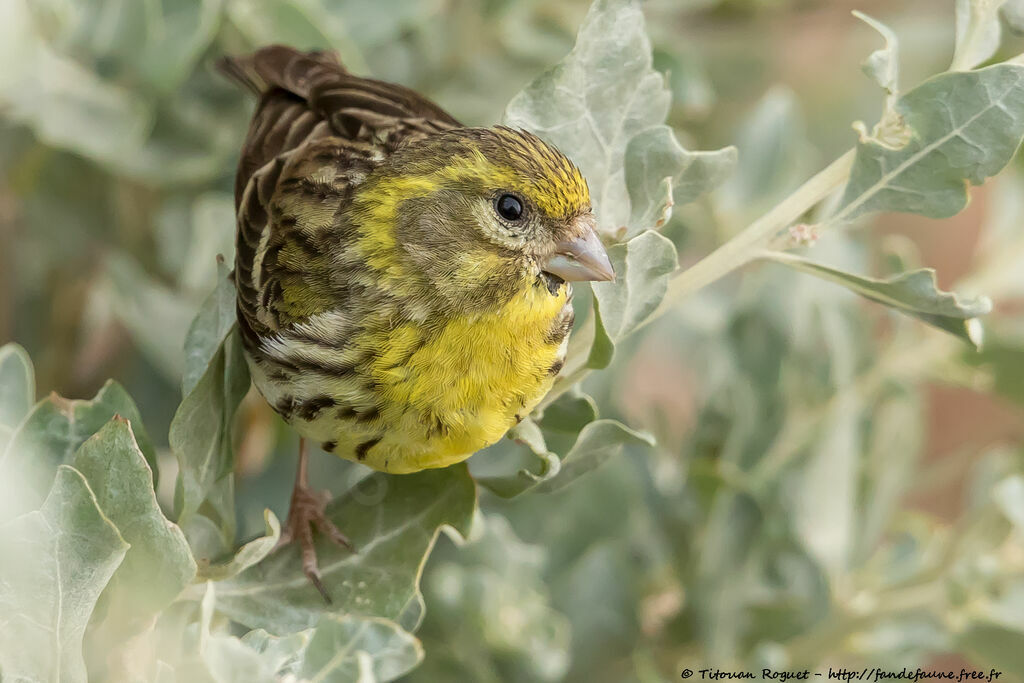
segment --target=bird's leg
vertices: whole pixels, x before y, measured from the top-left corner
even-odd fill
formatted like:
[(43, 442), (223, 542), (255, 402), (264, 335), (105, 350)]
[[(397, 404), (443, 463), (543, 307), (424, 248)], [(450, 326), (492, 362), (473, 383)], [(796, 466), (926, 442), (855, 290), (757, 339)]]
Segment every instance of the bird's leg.
[(292, 494), (287, 521), (279, 542), (278, 547), (297, 540), (301, 552), (303, 572), (321, 594), (326, 603), (331, 604), (331, 599), (321, 580), (313, 538), (313, 530), (314, 526), (336, 544), (355, 550), (350, 542), (326, 516), (325, 511), (327, 499), (310, 489), (308, 482), (308, 451), (305, 438), (300, 438), (297, 472)]

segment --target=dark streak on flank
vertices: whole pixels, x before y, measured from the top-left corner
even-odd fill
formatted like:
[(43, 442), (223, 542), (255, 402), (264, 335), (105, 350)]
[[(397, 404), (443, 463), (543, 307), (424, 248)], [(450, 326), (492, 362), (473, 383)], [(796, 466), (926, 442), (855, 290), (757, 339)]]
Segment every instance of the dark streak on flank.
[(337, 445), (337, 442), (332, 440), (333, 441), (327, 441), (322, 443), (322, 449), (329, 453), (333, 453), (333, 452)]
[(369, 450), (381, 440), (381, 436), (376, 438), (371, 439), (360, 444), (356, 447), (355, 452), (356, 458), (361, 461), (365, 459)]
[(552, 364), (548, 370), (549, 376), (557, 376), (560, 371), (564, 365), (564, 359), (558, 359)]
[(311, 421), (315, 419), (323, 409), (332, 407), (337, 404), (335, 400), (329, 396), (323, 395), (297, 402), (295, 405), (295, 410), (300, 418), (306, 421)]
[(549, 344), (560, 344), (569, 333), (573, 325), (574, 320), (574, 316), (570, 311), (570, 314), (564, 317), (559, 317), (545, 335), (545, 342)]
[(295, 409), (295, 399), (291, 396), (285, 395), (278, 399), (274, 406), (275, 411), (279, 413), (286, 421), (290, 420)]

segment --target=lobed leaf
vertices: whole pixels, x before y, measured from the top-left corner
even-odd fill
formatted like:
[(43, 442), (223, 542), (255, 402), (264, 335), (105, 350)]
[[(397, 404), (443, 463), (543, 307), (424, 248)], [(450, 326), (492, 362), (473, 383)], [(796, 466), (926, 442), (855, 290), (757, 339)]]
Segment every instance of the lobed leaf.
[(938, 287), (934, 269), (926, 268), (904, 273), (885, 279), (877, 279), (856, 275), (796, 256), (777, 252), (768, 252), (764, 257), (843, 286), (866, 298), (890, 307), (959, 337), (979, 349), (982, 342), (982, 329), (977, 317), (990, 313), (992, 306), (991, 300), (984, 296), (963, 300), (953, 293), (941, 291)]
[(400, 621), (419, 596), (418, 584), (421, 568), (442, 526), (451, 526), (465, 536), (469, 529), (476, 503), (475, 487), (464, 465), (400, 476), (375, 473), (332, 502), (328, 515), (354, 543), (355, 553), (322, 541), (316, 545), (322, 580), (334, 603), (329, 607), (301, 571), (299, 554), (293, 545), (278, 549), (261, 563), (218, 585), (218, 610), (239, 623), (279, 634), (313, 628), (325, 613), (381, 617)]
[(658, 226), (667, 219), (673, 200), (669, 182), (681, 181), (682, 187), (675, 201), (688, 201), (722, 181), (736, 158), (731, 149), (692, 154), (681, 148), (670, 128), (663, 125), (669, 109), (670, 95), (663, 78), (652, 66), (651, 46), (638, 3), (631, 0), (596, 0), (580, 27), (574, 48), (564, 60), (533, 81), (510, 101), (505, 114), (505, 123), (530, 130), (558, 147), (572, 158), (587, 178), (599, 229), (604, 235), (623, 236)]
[[(507, 438), (485, 450), (486, 455), (475, 457), (472, 468), (474, 479), (481, 485), (502, 497), (511, 498), (531, 489), (539, 483), (557, 475), (561, 468), (561, 463), (557, 454), (549, 449), (539, 425), (532, 418), (526, 418), (509, 432)], [(490, 473), (496, 468), (499, 473)]]
[(19, 481), (23, 484), (17, 493), (22, 502), (5, 499), (0, 510), (0, 520), (35, 507), (42, 499), (52, 482), (54, 473), (59, 465), (70, 463), (76, 450), (91, 436), (97, 432), (116, 414), (131, 422), (140, 449), (150, 468), (155, 471), (155, 450), (147, 434), (135, 403), (121, 385), (109, 380), (91, 400), (68, 400), (54, 393), (36, 405), (13, 433), (0, 460), (0, 480)]
[(224, 263), (218, 264), (218, 285), (204, 303), (189, 329), (185, 343), (185, 367), (182, 380), (183, 398), (172, 421), (169, 436), (170, 445), (180, 467), (175, 497), (175, 511), (178, 523), (184, 531), (197, 558), (205, 565), (231, 551), (234, 545), (235, 523), (233, 468), (234, 458), (233, 423), (235, 412), (250, 386), (250, 379), (235, 321), (235, 301), (234, 288)]
[(598, 467), (609, 459), (617, 456), (625, 445), (639, 445), (654, 446), (654, 439), (648, 434), (632, 430), (618, 421), (607, 419), (603, 419), (589, 423), (583, 428), (571, 450), (563, 457), (561, 471), (558, 476), (540, 483), (536, 490), (540, 492), (551, 492), (563, 488), (584, 474)]
[(422, 661), (424, 654), (419, 641), (392, 621), (378, 618), (330, 614), (320, 619), (304, 652), (299, 674), (305, 680), (327, 683), (381, 683), (394, 680), (408, 673)]
[(232, 431), (235, 412), (249, 388), (249, 376), (236, 327), (231, 330), (217, 349), (201, 377), (179, 406), (172, 421), (169, 436), (170, 445), (179, 465), (179, 474), (175, 497), (175, 509), (177, 521), (189, 540), (197, 559), (210, 561), (230, 551), (234, 544), (235, 524), (233, 468), (234, 450)]
[(196, 386), (221, 344), (228, 336), (236, 321), (236, 293), (229, 269), (223, 259), (217, 261), (217, 284), (214, 290), (206, 299), (190, 325), (185, 340), (185, 362), (182, 380), (182, 395), (187, 396)]
[(201, 577), (206, 580), (220, 581), (234, 577), (250, 567), (256, 565), (271, 553), (280, 541), (281, 531), (280, 523), (272, 511), (267, 508), (264, 512), (265, 534), (246, 543), (236, 550), (230, 560), (224, 563), (212, 565), (204, 563), (199, 572)]
[[(509, 439), (489, 448), (485, 456), (474, 458), (472, 471), (478, 483), (502, 498), (512, 498), (530, 490), (547, 491), (561, 488), (615, 456), (628, 444), (654, 445), (650, 435), (634, 431), (614, 420), (598, 420), (595, 402), (589, 396), (565, 394), (546, 408), (539, 422), (524, 420), (519, 427), (529, 424), (528, 432), (516, 429), (508, 436), (525, 449), (516, 447)], [(513, 463), (512, 473), (507, 473)]]
[(227, 633), (214, 632), (212, 627), (215, 611), (215, 588), (213, 583), (208, 582), (200, 607), (198, 654), (200, 663), (211, 680), (216, 683), (272, 683), (277, 680), (272, 658), (263, 656), (254, 648), (247, 645), (240, 639)]
[(596, 322), (594, 344), (590, 350), (587, 365), (593, 368), (604, 368), (611, 362), (615, 344), (645, 323), (659, 306), (667, 290), (669, 277), (678, 265), (676, 250), (672, 242), (658, 233), (646, 231), (624, 244), (617, 244), (608, 249), (608, 254), (616, 273), (616, 281), (593, 283), (595, 302), (594, 313)]
[(885, 40), (885, 47), (872, 53), (862, 65), (865, 74), (880, 86), (885, 93), (883, 112), (878, 122), (870, 132), (863, 122), (857, 121), (852, 126), (859, 132), (862, 142), (870, 142), (889, 149), (901, 149), (910, 141), (910, 132), (904, 124), (904, 119), (897, 109), (899, 92), (898, 75), (898, 41), (893, 31), (886, 25), (861, 12), (853, 11), (854, 15), (877, 31)]
[(734, 172), (738, 153), (733, 146), (714, 151), (689, 152), (679, 144), (671, 128), (660, 124), (638, 133), (627, 144), (624, 161), (626, 182), (631, 208), (631, 214), (627, 225), (637, 229), (662, 227), (669, 220), (673, 204), (687, 204), (723, 183)]
[(854, 10), (853, 15), (873, 28), (882, 36), (885, 42), (884, 47), (871, 53), (862, 65), (865, 74), (890, 95), (898, 94), (898, 40), (895, 34), (888, 26), (861, 12)]
[(5, 680), (86, 682), (87, 676), (82, 650), (83, 635), (101, 593), (122, 561), (129, 546), (110, 520), (105, 517), (82, 473), (63, 464), (58, 470), (52, 487), (41, 509), (28, 513), (0, 526), (0, 668)]
[(978, 71), (940, 74), (904, 95), (895, 103), (895, 110), (905, 124), (909, 137), (905, 145), (895, 147), (870, 138), (858, 142), (854, 167), (833, 220), (843, 222), (871, 212), (892, 211), (916, 213), (935, 218), (944, 218), (956, 214), (967, 204), (967, 183), (978, 185), (1008, 164), (1024, 136), (1024, 65), (1001, 64)]
[(94, 493), (99, 508), (118, 529), (130, 548), (104, 593), (108, 611), (123, 625), (156, 614), (170, 604), (196, 575), (196, 565), (182, 531), (162, 514), (154, 492), (152, 471), (142, 455), (129, 421), (117, 416), (81, 446), (75, 455), (73, 465), (86, 479)]
[(473, 673), (501, 662), (502, 680), (563, 681), (571, 662), (570, 647), (572, 626), (567, 618), (552, 606), (558, 597), (549, 586), (552, 582), (545, 546), (522, 542), (504, 515), (488, 514), (481, 518), (480, 536), (460, 547), (445, 560), (433, 563), (425, 580), (425, 590), (430, 606), (429, 621), (418, 633), (429, 653), (422, 667), (411, 675), (411, 681), (475, 680)]

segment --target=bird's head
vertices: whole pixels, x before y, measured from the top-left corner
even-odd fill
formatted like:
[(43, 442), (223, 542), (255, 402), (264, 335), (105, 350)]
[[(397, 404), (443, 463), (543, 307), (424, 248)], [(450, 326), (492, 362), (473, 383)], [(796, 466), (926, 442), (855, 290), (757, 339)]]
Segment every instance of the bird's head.
[(454, 129), (405, 144), (387, 159), (369, 194), (377, 206), (393, 205), (393, 253), (403, 274), (421, 280), (446, 298), (479, 300), (520, 289), (524, 281), (544, 284), (554, 294), (564, 281), (608, 281), (615, 276), (607, 254), (596, 231), (587, 185), (579, 170), (562, 153), (528, 132), (503, 127)]

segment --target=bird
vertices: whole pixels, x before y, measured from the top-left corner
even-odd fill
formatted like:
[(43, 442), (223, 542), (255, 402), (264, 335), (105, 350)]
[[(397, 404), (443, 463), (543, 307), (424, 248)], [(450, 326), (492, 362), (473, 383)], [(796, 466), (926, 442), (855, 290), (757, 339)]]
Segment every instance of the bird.
[(573, 321), (571, 282), (614, 280), (614, 270), (598, 233), (586, 179), (568, 156), (528, 131), (504, 126), (466, 127), (434, 102), (404, 86), (351, 74), (333, 51), (270, 45), (247, 55), (222, 57), (218, 69), (259, 98), (241, 150), (235, 181), (237, 325), (253, 384), (270, 405), (300, 436), (298, 466), (282, 543), (299, 543), (304, 573), (328, 603), (313, 545), (313, 529), (352, 550), (347, 537), (324, 515), (325, 498), (309, 488), (307, 441), (319, 443), (323, 450), (383, 472), (402, 474), (451, 465), (494, 443), (529, 414), (550, 389), (562, 366)]

